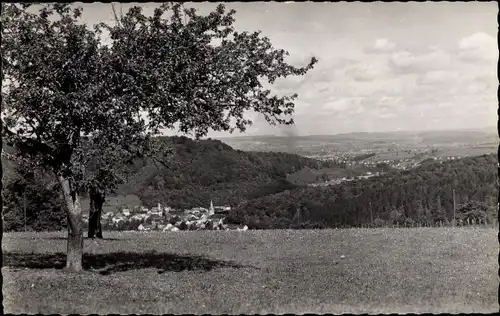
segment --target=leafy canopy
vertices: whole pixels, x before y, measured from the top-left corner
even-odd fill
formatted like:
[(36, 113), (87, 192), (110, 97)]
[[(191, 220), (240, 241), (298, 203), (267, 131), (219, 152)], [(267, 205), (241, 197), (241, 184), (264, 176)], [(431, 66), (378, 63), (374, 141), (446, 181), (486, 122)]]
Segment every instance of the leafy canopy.
[[(134, 158), (156, 153), (162, 149), (149, 141), (163, 128), (177, 128), (182, 132), (192, 132), (198, 138), (206, 135), (209, 129), (224, 131), (244, 130), (252, 122), (243, 116), (246, 111), (253, 110), (262, 114), (270, 124), (291, 124), (296, 95), (278, 96), (263, 88), (262, 79), (272, 84), (277, 78), (305, 74), (317, 61), (314, 57), (306, 67), (298, 68), (285, 63), (286, 51), (274, 49), (267, 37), (263, 37), (260, 32), (236, 32), (233, 26), (235, 10), (226, 12), (224, 5), (219, 5), (215, 11), (206, 16), (198, 15), (195, 9), (185, 9), (181, 3), (167, 3), (158, 7), (150, 18), (144, 15), (140, 7), (133, 7), (113, 25), (102, 23), (91, 29), (81, 22), (81, 8), (71, 8), (69, 4), (44, 4), (37, 10), (29, 4), (2, 4), (2, 84), (2, 103), (3, 137), (23, 155), (29, 155), (34, 164), (51, 169), (58, 175), (70, 179), (73, 191), (83, 190), (90, 186), (112, 187), (123, 180), (117, 167), (120, 161), (130, 161)], [(101, 42), (102, 32), (108, 32), (112, 42), (106, 45)]]

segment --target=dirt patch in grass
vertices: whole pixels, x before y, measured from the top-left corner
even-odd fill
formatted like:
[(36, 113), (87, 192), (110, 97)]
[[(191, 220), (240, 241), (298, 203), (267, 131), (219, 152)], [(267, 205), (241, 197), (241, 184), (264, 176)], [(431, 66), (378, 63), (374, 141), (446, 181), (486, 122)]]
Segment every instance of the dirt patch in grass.
[[(64, 273), (58, 269), (64, 262), (65, 241), (60, 239), (43, 239), (58, 234), (47, 235), (33, 239), (7, 233), (3, 239), (4, 259), (4, 306), (7, 313), (80, 313), (160, 314), (169, 313), (221, 314), (288, 313), (388, 313), (492, 312), (497, 311), (498, 267), (498, 253), (497, 230), (485, 229), (422, 228), (418, 229), (385, 229), (247, 231), (152, 233), (123, 232), (106, 234), (115, 240), (85, 240), (85, 272), (78, 274)], [(42, 265), (43, 269), (35, 269), (37, 264)]]

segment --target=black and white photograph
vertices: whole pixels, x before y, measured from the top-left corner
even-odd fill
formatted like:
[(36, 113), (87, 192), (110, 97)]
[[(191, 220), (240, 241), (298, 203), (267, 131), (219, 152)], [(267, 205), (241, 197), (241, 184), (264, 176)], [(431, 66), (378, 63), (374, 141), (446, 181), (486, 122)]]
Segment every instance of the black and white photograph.
[(207, 2), (1, 2), (1, 86), (2, 314), (209, 314), (287, 314), (496, 313), (499, 309), (499, 175), (498, 26), (499, 4), (495, 1), (437, 2)]

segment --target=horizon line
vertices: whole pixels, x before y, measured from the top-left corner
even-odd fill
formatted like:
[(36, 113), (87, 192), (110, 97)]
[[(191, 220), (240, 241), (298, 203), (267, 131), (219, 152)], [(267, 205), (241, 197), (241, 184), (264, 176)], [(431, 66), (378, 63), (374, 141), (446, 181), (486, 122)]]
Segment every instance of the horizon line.
[(257, 137), (306, 137), (337, 136), (355, 134), (379, 134), (402, 133), (421, 133), (444, 132), (469, 131), (471, 132), (476, 131), (488, 130), (492, 130), (496, 129), (496, 126), (484, 126), (486, 127), (468, 128), (456, 128), (452, 129), (430, 130), (395, 130), (387, 131), (365, 132), (366, 131), (354, 132), (337, 133), (327, 134), (306, 134), (288, 135), (266, 134), (259, 134), (239, 135), (235, 136), (231, 135), (227, 136), (221, 136), (211, 137), (207, 136), (204, 138), (208, 138), (217, 139), (222, 138), (226, 139), (231, 138)]

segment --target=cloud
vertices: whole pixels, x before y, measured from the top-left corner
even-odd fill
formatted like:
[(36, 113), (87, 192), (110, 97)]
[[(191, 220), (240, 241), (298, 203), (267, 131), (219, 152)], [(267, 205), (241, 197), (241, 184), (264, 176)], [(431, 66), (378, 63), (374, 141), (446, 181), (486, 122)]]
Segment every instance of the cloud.
[(388, 119), (397, 117), (398, 116), (394, 113), (388, 112), (382, 112), (384, 113), (379, 113), (378, 116), (379, 118), (384, 119)]
[(380, 62), (376, 60), (371, 61), (373, 62), (362, 64), (359, 63), (356, 65), (348, 67), (344, 70), (344, 74), (349, 77), (358, 82), (370, 82), (376, 80), (386, 80), (391, 76), (390, 71), (386, 64)]
[(347, 110), (351, 105), (350, 99), (348, 98), (344, 98), (346, 99), (338, 99), (334, 101), (326, 102), (328, 103), (323, 104), (323, 109), (333, 110), (335, 112), (341, 112)]
[(277, 93), (283, 94), (287, 94), (294, 93), (303, 85), (307, 78), (304, 76), (290, 76), (286, 78), (278, 78), (272, 85), (267, 82), (267, 80), (261, 80), (262, 85), (266, 89), (271, 89)]
[(398, 97), (388, 96), (381, 94), (377, 95), (374, 95), (362, 98), (360, 104), (364, 111), (374, 116), (384, 115), (388, 113), (395, 114), (400, 113), (406, 110), (406, 105), (403, 98), (399, 96)]
[(498, 49), (497, 40), (493, 37), (483, 32), (479, 32), (469, 36), (461, 39), (458, 44), (459, 51), (458, 58), (463, 61), (468, 62), (474, 63), (481, 62), (492, 62), (498, 60)]
[[(290, 76), (286, 78), (277, 78), (273, 85), (271, 85), (265, 80), (260, 80), (266, 90), (269, 88), (273, 91), (280, 94), (289, 94), (298, 93), (301, 100), (315, 98), (318, 92), (327, 92), (334, 81), (341, 79), (335, 74), (340, 70), (348, 66), (359, 62), (349, 58), (340, 57), (342, 58), (331, 57), (331, 58), (320, 59), (319, 63), (311, 70), (302, 76)], [(287, 61), (293, 64), (303, 65), (306, 63), (301, 63), (300, 60), (305, 61), (308, 57), (294, 55), (297, 57)]]
[(363, 110), (361, 104), (362, 98), (336, 98), (331, 101), (324, 103), (322, 108), (324, 112), (335, 113), (352, 114), (359, 113)]
[(363, 82), (369, 81), (367, 82), (372, 81), (377, 78), (377, 72), (372, 68), (367, 67), (363, 68), (359, 67), (352, 67), (354, 68), (350, 68), (345, 71), (345, 75), (350, 77), (356, 81), (365, 81)]
[(420, 75), (417, 79), (417, 84), (420, 85), (450, 85), (456, 82), (459, 76), (457, 72), (455, 71), (433, 70), (435, 71), (431, 71), (424, 73), (426, 74)]
[(373, 45), (365, 48), (365, 52), (370, 53), (376, 53), (374, 54), (381, 53), (386, 53), (391, 52), (395, 49), (396, 45), (395, 43), (389, 40), (384, 38), (379, 38), (381, 39), (377, 39)]
[(407, 51), (401, 51), (393, 54), (389, 59), (389, 65), (395, 73), (401, 74), (416, 73), (421, 73), (436, 70), (442, 70), (449, 69), (452, 65), (452, 59), (449, 53), (441, 49), (434, 47), (430, 52), (417, 55), (418, 54), (413, 54)]

